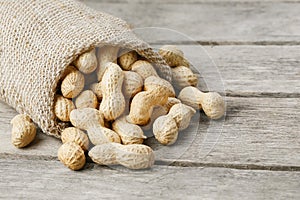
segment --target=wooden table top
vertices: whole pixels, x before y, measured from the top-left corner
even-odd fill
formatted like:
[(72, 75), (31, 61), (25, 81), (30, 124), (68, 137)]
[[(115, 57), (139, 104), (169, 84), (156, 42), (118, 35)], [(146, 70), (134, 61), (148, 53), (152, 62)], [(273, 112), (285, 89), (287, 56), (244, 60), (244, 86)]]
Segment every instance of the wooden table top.
[[(4, 103), (0, 101), (0, 198), (13, 199), (69, 199), (73, 198), (86, 199), (232, 199), (300, 199), (300, 49), (300, 0), (241, 1), (235, 0), (189, 0), (185, 1), (175, 0), (158, 1), (136, 0), (132, 1), (120, 0), (81, 0), (96, 10), (104, 11), (124, 19), (136, 28), (153, 27), (168, 28), (184, 34), (194, 40), (184, 37), (177, 37), (164, 31), (155, 39), (149, 42), (155, 46), (170, 43), (176, 44), (199, 65), (202, 80), (206, 82), (207, 90), (222, 89), (226, 96), (227, 112), (224, 120), (210, 121), (204, 117), (200, 117), (198, 130), (189, 130), (194, 137), (180, 155), (175, 158), (158, 160), (152, 169), (134, 171), (121, 168), (110, 168), (88, 163), (82, 171), (74, 172), (64, 167), (57, 159), (57, 150), (61, 144), (59, 140), (40, 133), (30, 147), (23, 149), (16, 149), (10, 142), (11, 127), (9, 122), (17, 113)], [(212, 58), (206, 62), (200, 59), (199, 52), (205, 52)], [(187, 145), (183, 140), (175, 145)], [(201, 49), (194, 51), (202, 45)]]

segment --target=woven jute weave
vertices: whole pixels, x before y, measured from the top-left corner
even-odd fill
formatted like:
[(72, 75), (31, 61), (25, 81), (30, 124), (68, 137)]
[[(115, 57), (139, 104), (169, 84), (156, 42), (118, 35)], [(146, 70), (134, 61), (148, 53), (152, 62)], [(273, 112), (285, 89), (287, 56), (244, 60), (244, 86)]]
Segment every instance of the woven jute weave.
[(38, 124), (42, 131), (53, 136), (60, 137), (61, 130), (69, 124), (58, 122), (53, 111), (54, 99), (59, 79), (68, 65), (80, 54), (92, 48), (107, 45), (118, 46), (135, 50), (142, 56), (155, 63), (158, 71), (166, 79), (171, 80), (171, 72), (159, 55), (152, 50), (149, 45), (135, 36), (125, 22), (111, 15), (96, 11), (79, 2), (72, 0), (0, 0), (0, 99), (14, 108), (20, 113), (28, 114), (34, 122)]

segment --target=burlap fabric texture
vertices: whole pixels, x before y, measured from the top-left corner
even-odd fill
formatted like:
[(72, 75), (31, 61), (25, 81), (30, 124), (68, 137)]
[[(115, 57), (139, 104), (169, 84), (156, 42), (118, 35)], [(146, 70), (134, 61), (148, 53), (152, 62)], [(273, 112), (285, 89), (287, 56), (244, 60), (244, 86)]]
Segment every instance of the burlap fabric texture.
[(28, 114), (37, 125), (46, 133), (60, 138), (60, 132), (68, 124), (58, 122), (53, 111), (54, 103), (54, 98), (57, 88), (57, 84), (63, 72), (70, 63), (80, 54), (92, 48), (106, 45), (114, 45), (136, 50), (141, 55), (153, 62), (162, 76), (167, 79), (171, 80), (171, 72), (159, 55), (151, 50), (148, 44), (142, 41), (133, 34), (128, 25), (122, 20), (108, 14), (96, 11), (79, 2), (72, 0), (0, 0), (0, 57), (1, 61), (0, 68), (0, 99), (14, 108), (20, 113)]

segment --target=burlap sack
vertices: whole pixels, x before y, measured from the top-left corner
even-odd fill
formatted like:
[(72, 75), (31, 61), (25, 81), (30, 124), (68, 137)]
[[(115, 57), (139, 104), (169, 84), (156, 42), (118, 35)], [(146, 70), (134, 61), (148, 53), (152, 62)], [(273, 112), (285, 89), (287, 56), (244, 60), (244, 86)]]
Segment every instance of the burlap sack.
[(91, 48), (107, 44), (120, 46), (136, 50), (141, 55), (153, 62), (157, 64), (157, 68), (161, 75), (170, 80), (171, 78), (171, 72), (162, 59), (147, 44), (136, 37), (125, 22), (113, 16), (96, 11), (79, 2), (72, 0), (0, 0), (0, 57), (1, 61), (0, 68), (0, 99), (14, 108), (20, 113), (25, 113), (29, 115), (35, 123), (37, 123), (43, 132), (60, 138), (60, 132), (67, 124), (58, 122), (53, 111), (54, 98), (57, 88), (57, 84), (64, 70), (77, 56)]

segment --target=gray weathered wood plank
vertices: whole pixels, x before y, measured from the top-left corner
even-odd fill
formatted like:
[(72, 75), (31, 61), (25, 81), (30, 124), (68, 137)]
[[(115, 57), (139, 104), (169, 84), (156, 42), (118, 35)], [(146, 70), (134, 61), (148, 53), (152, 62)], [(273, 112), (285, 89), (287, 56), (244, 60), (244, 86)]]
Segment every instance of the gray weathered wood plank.
[[(149, 139), (148, 143), (158, 152), (161, 160), (172, 161), (177, 161), (175, 165), (200, 166), (221, 166), (225, 167), (263, 169), (284, 170), (299, 170), (300, 162), (300, 136), (299, 132), (300, 128), (300, 99), (294, 98), (226, 98), (227, 104), (227, 112), (225, 120), (214, 121), (210, 121), (205, 117), (201, 115), (200, 122), (198, 128), (190, 128), (183, 132), (175, 144), (170, 147), (163, 147), (160, 145), (156, 145), (155, 139)], [(194, 122), (191, 127), (198, 126)]]
[[(232, 2), (241, 3), (250, 3), (267, 2), (271, 3), (276, 2), (287, 2), (289, 3), (300, 2), (299, 0), (259, 0), (261, 1), (255, 0), (185, 0), (184, 2), (181, 0), (164, 0), (163, 3), (174, 4), (192, 4), (211, 3), (218, 3), (223, 2), (228, 3)], [(162, 1), (160, 0), (80, 0), (78, 1), (85, 2), (90, 2), (112, 3), (140, 3), (144, 4), (155, 3), (162, 3)]]
[[(208, 121), (204, 118), (200, 119), (199, 132), (190, 148), (186, 152), (180, 159), (182, 161), (187, 160), (187, 161), (203, 163), (219, 163), (225, 166), (238, 165), (251, 165), (277, 169), (283, 166), (295, 166), (299, 168), (300, 164), (300, 114), (300, 98), (295, 98), (227, 98), (227, 112), (224, 124), (221, 126), (222, 121), (210, 125)], [(219, 137), (217, 141), (216, 137)]]
[(0, 157), (12, 156), (15, 157), (25, 157), (34, 155), (36, 158), (49, 159), (56, 159), (57, 151), (61, 144), (61, 143), (58, 139), (48, 136), (40, 131), (37, 134), (36, 138), (30, 146), (25, 148), (19, 149), (15, 147), (11, 144), (11, 128), (10, 121), (17, 113), (15, 110), (0, 101)]
[[(248, 98), (226, 97), (227, 111), (225, 120), (210, 121), (202, 114), (198, 124), (199, 114), (194, 117), (194, 121), (190, 128), (180, 135), (178, 141), (173, 145), (169, 147), (165, 147), (157, 144), (152, 138), (147, 141), (156, 151), (157, 160), (169, 164), (176, 161), (178, 165), (193, 165), (197, 166), (201, 165), (230, 167), (237, 168), (246, 168), (284, 170), (299, 170), (300, 164), (300, 136), (299, 132), (300, 128), (300, 98)], [(59, 140), (40, 134), (39, 139), (36, 143), (27, 149), (17, 149), (10, 144), (10, 128), (8, 123), (15, 113), (1, 102), (0, 107), (1, 113), (9, 113), (1, 118), (1, 124), (0, 157), (28, 157), (48, 159), (55, 159), (57, 150), (61, 144)]]
[(0, 198), (13, 199), (21, 198), (30, 199), (115, 199), (227, 199), (296, 199), (300, 198), (299, 187), (300, 189), (300, 172), (290, 172), (251, 170), (242, 170), (218, 168), (189, 168), (157, 166), (149, 170), (136, 171), (109, 169), (95, 165), (89, 164), (85, 170), (78, 172), (70, 171), (57, 161), (2, 160), (0, 162)]
[[(232, 45), (226, 46), (211, 46), (189, 45), (179, 45), (179, 48), (184, 51), (187, 58), (192, 62), (200, 76), (199, 87), (205, 91), (211, 90), (225, 92), (227, 96), (250, 97), (300, 97), (300, 67), (299, 63), (300, 57), (300, 46), (236, 46)], [(156, 50), (162, 45), (152, 45)]]
[[(300, 38), (300, 4), (295, 2), (281, 2), (277, 3), (269, 2), (240, 2), (221, 2), (215, 3), (207, 2), (187, 4), (170, 4), (169, 2), (149, 3), (145, 4), (139, 3), (104, 3), (96, 1), (84, 1), (89, 6), (97, 10), (107, 12), (123, 19), (137, 28), (147, 27), (152, 26), (173, 29), (187, 35), (197, 41), (204, 43), (210, 42), (224, 44), (232, 43), (237, 44), (241, 43), (250, 44), (299, 44)], [(186, 38), (173, 38), (170, 33), (167, 37), (161, 37), (160, 40), (175, 40), (186, 41)]]
[(193, 46), (180, 46), (190, 60), (192, 60), (199, 69), (203, 79), (212, 90), (217, 89), (221, 87), (217, 72), (220, 71), (220, 76), (224, 83), (224, 88), (228, 96), (251, 96), (286, 97), (300, 97), (300, 53), (300, 46), (215, 46), (211, 47), (205, 46), (204, 48), (216, 64), (218, 68), (211, 66), (212, 61), (208, 59), (203, 50), (199, 50)]

